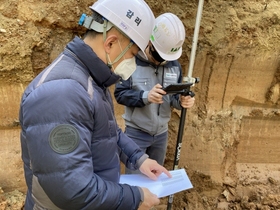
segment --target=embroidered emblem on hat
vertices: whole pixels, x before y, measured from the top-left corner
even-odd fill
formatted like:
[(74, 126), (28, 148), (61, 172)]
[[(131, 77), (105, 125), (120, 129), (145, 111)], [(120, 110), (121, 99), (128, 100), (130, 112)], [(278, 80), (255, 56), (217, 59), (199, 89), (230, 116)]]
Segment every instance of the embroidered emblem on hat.
[(60, 154), (67, 154), (75, 150), (78, 146), (80, 140), (78, 131), (77, 130), (74, 126), (67, 124), (63, 124), (55, 127), (51, 132), (49, 138), (49, 143), (52, 149), (56, 152)]

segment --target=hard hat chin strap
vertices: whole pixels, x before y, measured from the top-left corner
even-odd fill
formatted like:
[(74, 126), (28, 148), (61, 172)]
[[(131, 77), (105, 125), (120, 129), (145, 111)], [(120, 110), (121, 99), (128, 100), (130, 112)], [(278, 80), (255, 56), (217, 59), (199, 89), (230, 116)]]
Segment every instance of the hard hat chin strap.
[[(103, 17), (102, 19), (104, 20), (103, 24), (96, 21), (94, 19), (92, 16), (87, 16), (86, 14), (82, 14), (82, 15), (79, 21), (79, 25), (82, 25), (88, 29), (93, 30), (97, 32), (103, 32), (103, 41), (105, 41), (107, 37), (107, 31), (111, 29), (114, 25), (109, 21)], [(107, 66), (108, 64), (109, 68), (111, 68), (113, 64), (120, 60), (120, 59), (131, 47), (134, 43), (131, 39), (130, 42), (127, 47), (123, 50), (122, 49), (120, 43), (119, 44), (120, 47), (122, 51), (120, 54), (113, 62), (109, 61), (111, 59), (108, 59), (108, 54), (106, 53)], [(120, 30), (116, 28), (120, 33), (129, 39), (130, 39), (129, 37)]]
[[(106, 57), (107, 65), (109, 68), (112, 68), (112, 65), (120, 60), (131, 47), (134, 44), (131, 40), (130, 42), (123, 51), (122, 48), (120, 44), (119, 39), (118, 41), (119, 45), (122, 52), (117, 56), (113, 62), (112, 63), (109, 57), (108, 53), (104, 52), (106, 53)], [(103, 39), (104, 43), (107, 37), (107, 23), (110, 21), (104, 20), (103, 27)]]

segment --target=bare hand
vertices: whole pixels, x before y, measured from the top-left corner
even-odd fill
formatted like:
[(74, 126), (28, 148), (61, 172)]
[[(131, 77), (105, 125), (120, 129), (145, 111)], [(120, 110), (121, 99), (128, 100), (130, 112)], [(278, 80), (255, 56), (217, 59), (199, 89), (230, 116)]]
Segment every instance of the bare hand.
[(159, 84), (157, 84), (149, 91), (148, 96), (148, 100), (150, 103), (154, 103), (161, 104), (163, 103), (163, 98), (162, 100), (163, 95), (167, 94), (166, 93), (163, 89), (162, 91), (162, 86)]
[(139, 206), (138, 210), (148, 210), (152, 208), (154, 206), (159, 204), (160, 202), (159, 198), (154, 194), (149, 191), (149, 189), (142, 187), (142, 188), (144, 195), (144, 200), (140, 206)]
[(158, 176), (164, 173), (170, 178), (172, 177), (172, 176), (166, 168), (158, 164), (157, 161), (153, 160), (149, 158), (147, 158), (142, 164), (139, 169), (140, 171), (151, 179), (153, 180), (157, 180)]
[(185, 108), (190, 108), (194, 105), (195, 99), (195, 98), (190, 96), (186, 96), (180, 95), (180, 102), (182, 107)]

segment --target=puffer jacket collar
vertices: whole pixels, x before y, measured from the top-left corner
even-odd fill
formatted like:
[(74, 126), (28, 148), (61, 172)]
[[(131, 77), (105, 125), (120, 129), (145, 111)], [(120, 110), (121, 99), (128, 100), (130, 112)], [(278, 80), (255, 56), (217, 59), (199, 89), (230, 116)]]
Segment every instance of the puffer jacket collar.
[[(120, 76), (117, 75), (113, 73), (107, 65), (97, 56), (93, 50), (78, 37), (75, 37), (71, 42), (67, 44), (65, 52), (65, 54), (70, 54), (66, 51), (69, 50), (73, 53), (74, 53), (78, 60), (77, 62), (81, 62), (87, 69), (95, 82), (100, 86), (105, 88), (110, 86), (114, 84), (118, 81), (120, 80)], [(70, 55), (68, 56), (71, 56), (71, 52)]]

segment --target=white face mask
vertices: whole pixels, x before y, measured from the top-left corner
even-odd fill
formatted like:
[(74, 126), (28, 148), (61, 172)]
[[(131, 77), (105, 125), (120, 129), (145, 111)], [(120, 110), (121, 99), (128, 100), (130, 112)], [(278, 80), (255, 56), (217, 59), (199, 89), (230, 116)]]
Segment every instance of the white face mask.
[(136, 65), (135, 58), (134, 55), (132, 58), (126, 59), (125, 59), (119, 64), (118, 65), (114, 71), (114, 73), (120, 76), (123, 80), (127, 80), (133, 73), (136, 69)]

